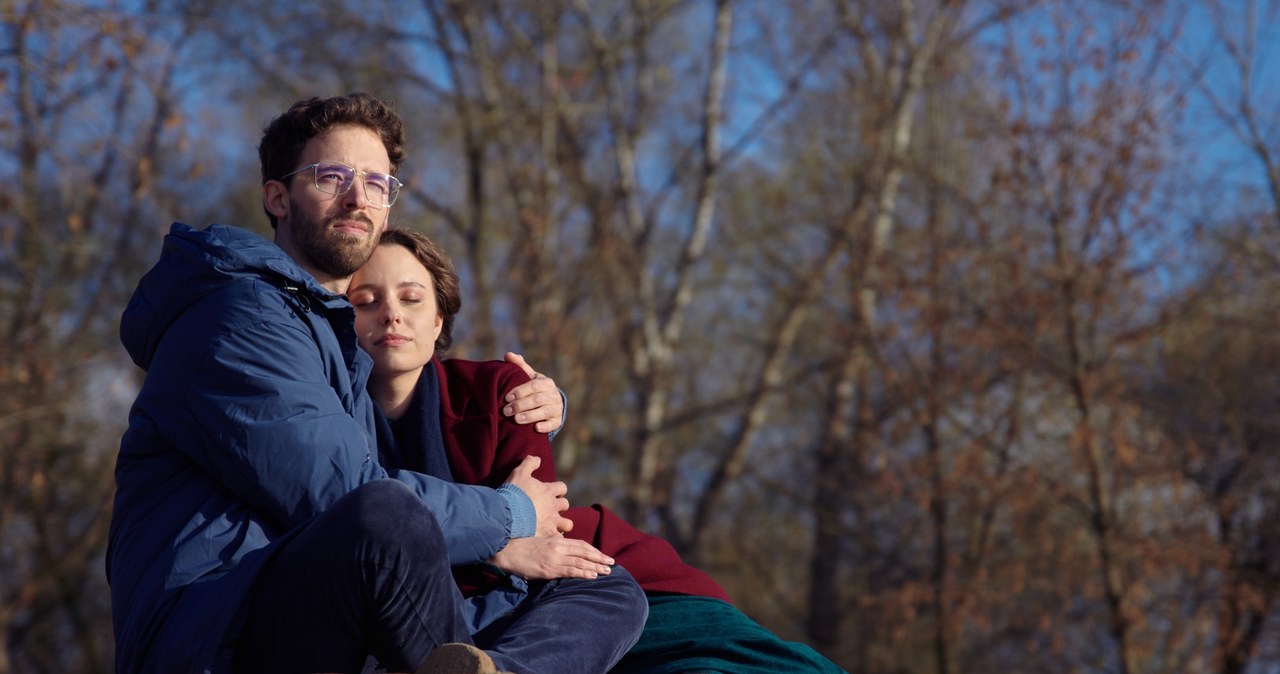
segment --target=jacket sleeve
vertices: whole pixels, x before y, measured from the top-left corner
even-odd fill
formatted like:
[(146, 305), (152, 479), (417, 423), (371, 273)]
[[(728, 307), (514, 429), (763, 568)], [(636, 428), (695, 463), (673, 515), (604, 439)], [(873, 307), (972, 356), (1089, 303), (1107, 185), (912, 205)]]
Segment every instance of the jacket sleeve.
[(404, 470), (389, 475), (377, 461), (370, 430), (353, 416), (364, 390), (351, 391), (352, 399), (342, 399), (343, 385), (328, 380), (336, 374), (332, 363), (326, 363), (313, 335), (298, 322), (266, 320), (220, 332), (194, 354), (200, 360), (183, 368), (194, 373), (182, 399), (177, 427), (171, 430), (176, 445), (227, 489), (238, 496), (278, 533), (287, 530), (325, 509), (363, 482), (392, 477), (410, 486), (437, 517), (445, 534), (453, 564), (485, 560), (506, 544), (510, 517), (503, 499), (492, 490), (456, 485)]
[(555, 481), (556, 474), (549, 436), (535, 430), (532, 424), (522, 425), (501, 413), (505, 395), (509, 390), (528, 381), (529, 377), (516, 366), (502, 363), (497, 366), (496, 396), (491, 398), (496, 422), (498, 439), (495, 454), (493, 478), (504, 479), (527, 456), (539, 456), (542, 462), (533, 475), (542, 481)]
[(441, 378), (442, 404), (447, 408), (442, 427), (447, 455), (456, 482), (494, 487), (503, 483), (518, 464), (528, 455), (541, 457), (541, 463), (533, 476), (542, 481), (555, 481), (556, 473), (548, 435), (537, 432), (532, 425), (521, 425), (501, 413), (504, 395), (512, 388), (528, 381), (529, 377), (517, 366), (499, 361), (472, 361), (451, 359), (438, 362), (437, 371)]

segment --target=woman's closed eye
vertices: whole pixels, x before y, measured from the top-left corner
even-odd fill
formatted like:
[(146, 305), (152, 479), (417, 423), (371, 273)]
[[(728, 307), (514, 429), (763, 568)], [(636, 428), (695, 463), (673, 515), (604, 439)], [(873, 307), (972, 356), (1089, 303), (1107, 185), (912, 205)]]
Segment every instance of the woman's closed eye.
[(377, 304), (377, 300), (371, 293), (359, 293), (349, 297), (349, 301), (356, 309), (366, 308)]

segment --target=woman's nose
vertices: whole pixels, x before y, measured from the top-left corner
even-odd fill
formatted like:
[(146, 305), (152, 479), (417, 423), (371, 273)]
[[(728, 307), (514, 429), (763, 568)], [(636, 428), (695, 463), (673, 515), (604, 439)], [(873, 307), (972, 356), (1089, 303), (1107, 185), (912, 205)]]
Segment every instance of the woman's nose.
[(384, 323), (388, 324), (392, 324), (399, 321), (401, 317), (398, 308), (388, 302), (383, 318)]

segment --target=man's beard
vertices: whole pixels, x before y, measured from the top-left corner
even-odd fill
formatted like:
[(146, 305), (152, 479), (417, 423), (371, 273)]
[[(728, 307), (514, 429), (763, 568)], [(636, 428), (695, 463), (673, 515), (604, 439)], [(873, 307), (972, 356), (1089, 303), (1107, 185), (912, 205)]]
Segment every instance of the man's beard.
[[(314, 268), (335, 278), (348, 278), (367, 261), (376, 247), (377, 241), (372, 235), (375, 229), (371, 220), (363, 214), (337, 214), (318, 222), (304, 216), (292, 223), (291, 232), (298, 249), (311, 263)], [(342, 220), (356, 221), (368, 225), (370, 234), (368, 239), (360, 240), (335, 232), (331, 227), (333, 223)], [(300, 213), (298, 206), (295, 202), (291, 207), (293, 213)]]

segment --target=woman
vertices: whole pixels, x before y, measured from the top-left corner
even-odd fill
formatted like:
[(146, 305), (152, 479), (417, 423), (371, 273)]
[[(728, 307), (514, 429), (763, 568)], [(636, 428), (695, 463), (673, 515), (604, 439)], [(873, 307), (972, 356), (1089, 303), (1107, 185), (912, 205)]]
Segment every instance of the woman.
[[(442, 360), (435, 356), (450, 347), (452, 323), (461, 305), (458, 278), (447, 255), (424, 235), (409, 230), (389, 229), (368, 263), (354, 276), (348, 294), (355, 309), (359, 341), (375, 362), (368, 390), (387, 418), (379, 438), (385, 465), (420, 471), (458, 482), (496, 486), (528, 455), (541, 461), (534, 475), (547, 482), (555, 479), (548, 437), (502, 416), (503, 392), (529, 378), (519, 367), (507, 363)], [(518, 592), (524, 581), (560, 578), (590, 579), (599, 572), (603, 552), (634, 576), (648, 597), (649, 620), (639, 643), (613, 671), (618, 672), (749, 671), (841, 671), (805, 645), (783, 642), (732, 607), (724, 590), (704, 573), (683, 563), (672, 547), (663, 540), (640, 532), (599, 505), (565, 512), (575, 525), (565, 537), (514, 539), (487, 567), (456, 570), (455, 576), (466, 594), (481, 601)], [(503, 609), (477, 608), (478, 644), (504, 619), (482, 626)], [(567, 623), (581, 629), (582, 619)], [(582, 671), (580, 665), (562, 671)]]
[[(498, 669), (522, 672), (608, 671), (636, 641), (648, 610), (642, 593), (625, 570), (610, 568), (614, 561), (583, 541), (569, 540), (555, 533), (513, 538), (483, 568), (467, 568), (457, 576), (468, 590), (467, 617), (475, 644), (489, 652)], [(422, 472), (450, 481), (454, 477), (444, 458), (443, 434), (475, 436), (489, 430), (455, 419), (443, 416), (435, 369), (429, 367), (438, 339), (448, 340), (448, 323), (436, 304), (434, 279), (404, 247), (380, 244), (373, 256), (377, 258), (348, 288), (348, 297), (355, 307), (361, 344), (374, 357), (377, 382), (369, 390), (385, 416), (379, 428), (379, 445), (386, 457), (401, 466), (415, 465)], [(501, 425), (519, 436), (540, 436), (535, 429), (508, 421)], [(537, 639), (515, 640), (508, 628), (519, 623), (521, 634), (536, 635)], [(524, 456), (508, 465), (490, 467), (511, 473)], [(519, 508), (513, 507), (514, 530), (521, 528)], [(577, 620), (586, 624), (578, 630), (560, 629)], [(480, 381), (502, 387), (506, 381), (491, 377)], [(502, 363), (502, 369), (512, 368), (523, 375), (518, 367)]]

